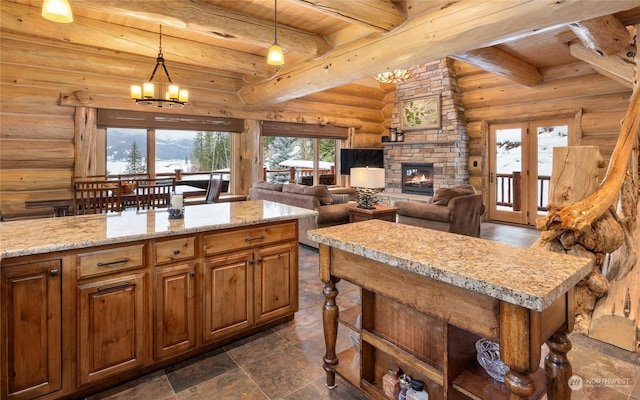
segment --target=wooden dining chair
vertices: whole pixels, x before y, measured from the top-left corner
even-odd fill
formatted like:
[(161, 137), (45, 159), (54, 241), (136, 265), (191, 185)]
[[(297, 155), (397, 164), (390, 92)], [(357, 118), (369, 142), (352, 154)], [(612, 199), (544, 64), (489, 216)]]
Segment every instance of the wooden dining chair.
[(73, 209), (75, 215), (96, 214), (121, 211), (121, 202), (120, 198), (121, 190), (119, 181), (95, 179), (74, 180), (74, 196)]
[(209, 182), (206, 193), (205, 199), (205, 203), (209, 204), (218, 202), (221, 192), (223, 180), (223, 173), (211, 173), (210, 176)]
[(170, 198), (171, 194), (175, 189), (175, 185), (172, 185), (170, 181), (151, 181), (146, 184), (142, 184), (139, 181), (136, 190), (136, 199), (137, 209), (167, 208), (170, 203)]

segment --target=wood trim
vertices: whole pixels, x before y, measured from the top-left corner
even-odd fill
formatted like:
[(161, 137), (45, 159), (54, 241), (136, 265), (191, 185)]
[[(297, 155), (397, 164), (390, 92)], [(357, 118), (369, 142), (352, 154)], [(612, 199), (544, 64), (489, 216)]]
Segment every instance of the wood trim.
[(348, 137), (348, 128), (340, 127), (329, 125), (316, 125), (284, 122), (264, 121), (262, 123), (262, 136), (302, 137), (305, 138), (336, 139), (346, 140)]
[(196, 130), (232, 132), (239, 133), (243, 131), (244, 123), (242, 119), (215, 117), (184, 115), (148, 112), (140, 112), (124, 110), (106, 109), (98, 109), (97, 114), (97, 128), (110, 127), (137, 128), (157, 129), (161, 128), (190, 130)]

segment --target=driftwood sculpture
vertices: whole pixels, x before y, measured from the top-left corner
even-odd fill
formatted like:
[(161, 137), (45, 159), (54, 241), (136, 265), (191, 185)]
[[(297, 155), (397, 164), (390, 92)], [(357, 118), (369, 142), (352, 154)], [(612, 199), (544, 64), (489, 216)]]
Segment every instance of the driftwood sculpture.
[[(604, 177), (593, 191), (580, 198), (571, 198), (570, 190), (551, 186), (548, 215), (535, 221), (538, 229), (544, 232), (534, 246), (594, 258), (594, 270), (576, 287), (576, 331), (633, 351), (637, 345), (637, 326), (640, 315), (637, 309), (640, 304), (640, 269), (636, 252), (638, 248), (637, 218), (638, 212), (638, 158), (632, 156), (636, 147), (640, 122), (640, 90), (636, 90), (625, 115), (620, 134)], [(558, 166), (562, 165), (562, 174), (572, 167), (571, 162), (561, 159)], [(584, 150), (580, 156), (574, 155), (574, 159), (584, 159)], [(556, 155), (554, 151), (554, 171), (556, 168)]]

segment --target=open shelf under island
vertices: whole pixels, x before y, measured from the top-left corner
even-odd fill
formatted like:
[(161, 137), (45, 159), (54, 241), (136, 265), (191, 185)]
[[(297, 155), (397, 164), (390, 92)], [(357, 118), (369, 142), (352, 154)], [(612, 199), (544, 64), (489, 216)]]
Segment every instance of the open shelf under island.
[[(309, 237), (319, 243), (319, 259), (320, 278), (325, 283), (323, 314), (326, 353), (323, 359), (329, 388), (334, 386), (336, 372), (371, 398), (383, 399), (382, 378), (390, 365), (396, 365), (405, 373), (423, 381), (431, 399), (536, 399), (549, 392), (554, 399), (569, 399), (571, 395), (568, 383), (572, 370), (566, 354), (572, 348), (568, 336), (574, 324), (574, 286), (592, 270), (592, 260), (540, 250), (507, 245), (481, 239), (377, 220), (372, 220), (309, 231)], [(359, 353), (353, 348), (339, 354), (335, 353), (339, 316), (337, 283), (342, 279), (361, 287), (360, 321), (354, 321), (355, 310), (346, 310), (343, 323), (360, 333)], [(501, 359), (510, 369), (503, 384), (493, 379), (476, 362), (475, 341), (484, 338), (500, 343)], [(544, 370), (540, 369), (541, 347), (546, 342), (549, 347)]]

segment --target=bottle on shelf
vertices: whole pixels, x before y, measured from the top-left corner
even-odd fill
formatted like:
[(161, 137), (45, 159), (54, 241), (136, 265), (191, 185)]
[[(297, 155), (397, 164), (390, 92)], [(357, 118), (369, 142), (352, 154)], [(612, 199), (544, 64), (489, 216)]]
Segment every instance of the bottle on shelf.
[(393, 400), (397, 399), (400, 391), (399, 367), (395, 366), (388, 366), (387, 373), (383, 376), (382, 381), (383, 390), (385, 395), (388, 399)]
[(406, 400), (406, 394), (408, 389), (410, 388), (412, 380), (408, 375), (404, 374), (402, 374), (399, 378), (400, 389), (400, 393), (398, 395), (398, 400)]
[(429, 400), (429, 395), (424, 389), (424, 382), (416, 379), (411, 381), (411, 387), (407, 391), (406, 400)]

